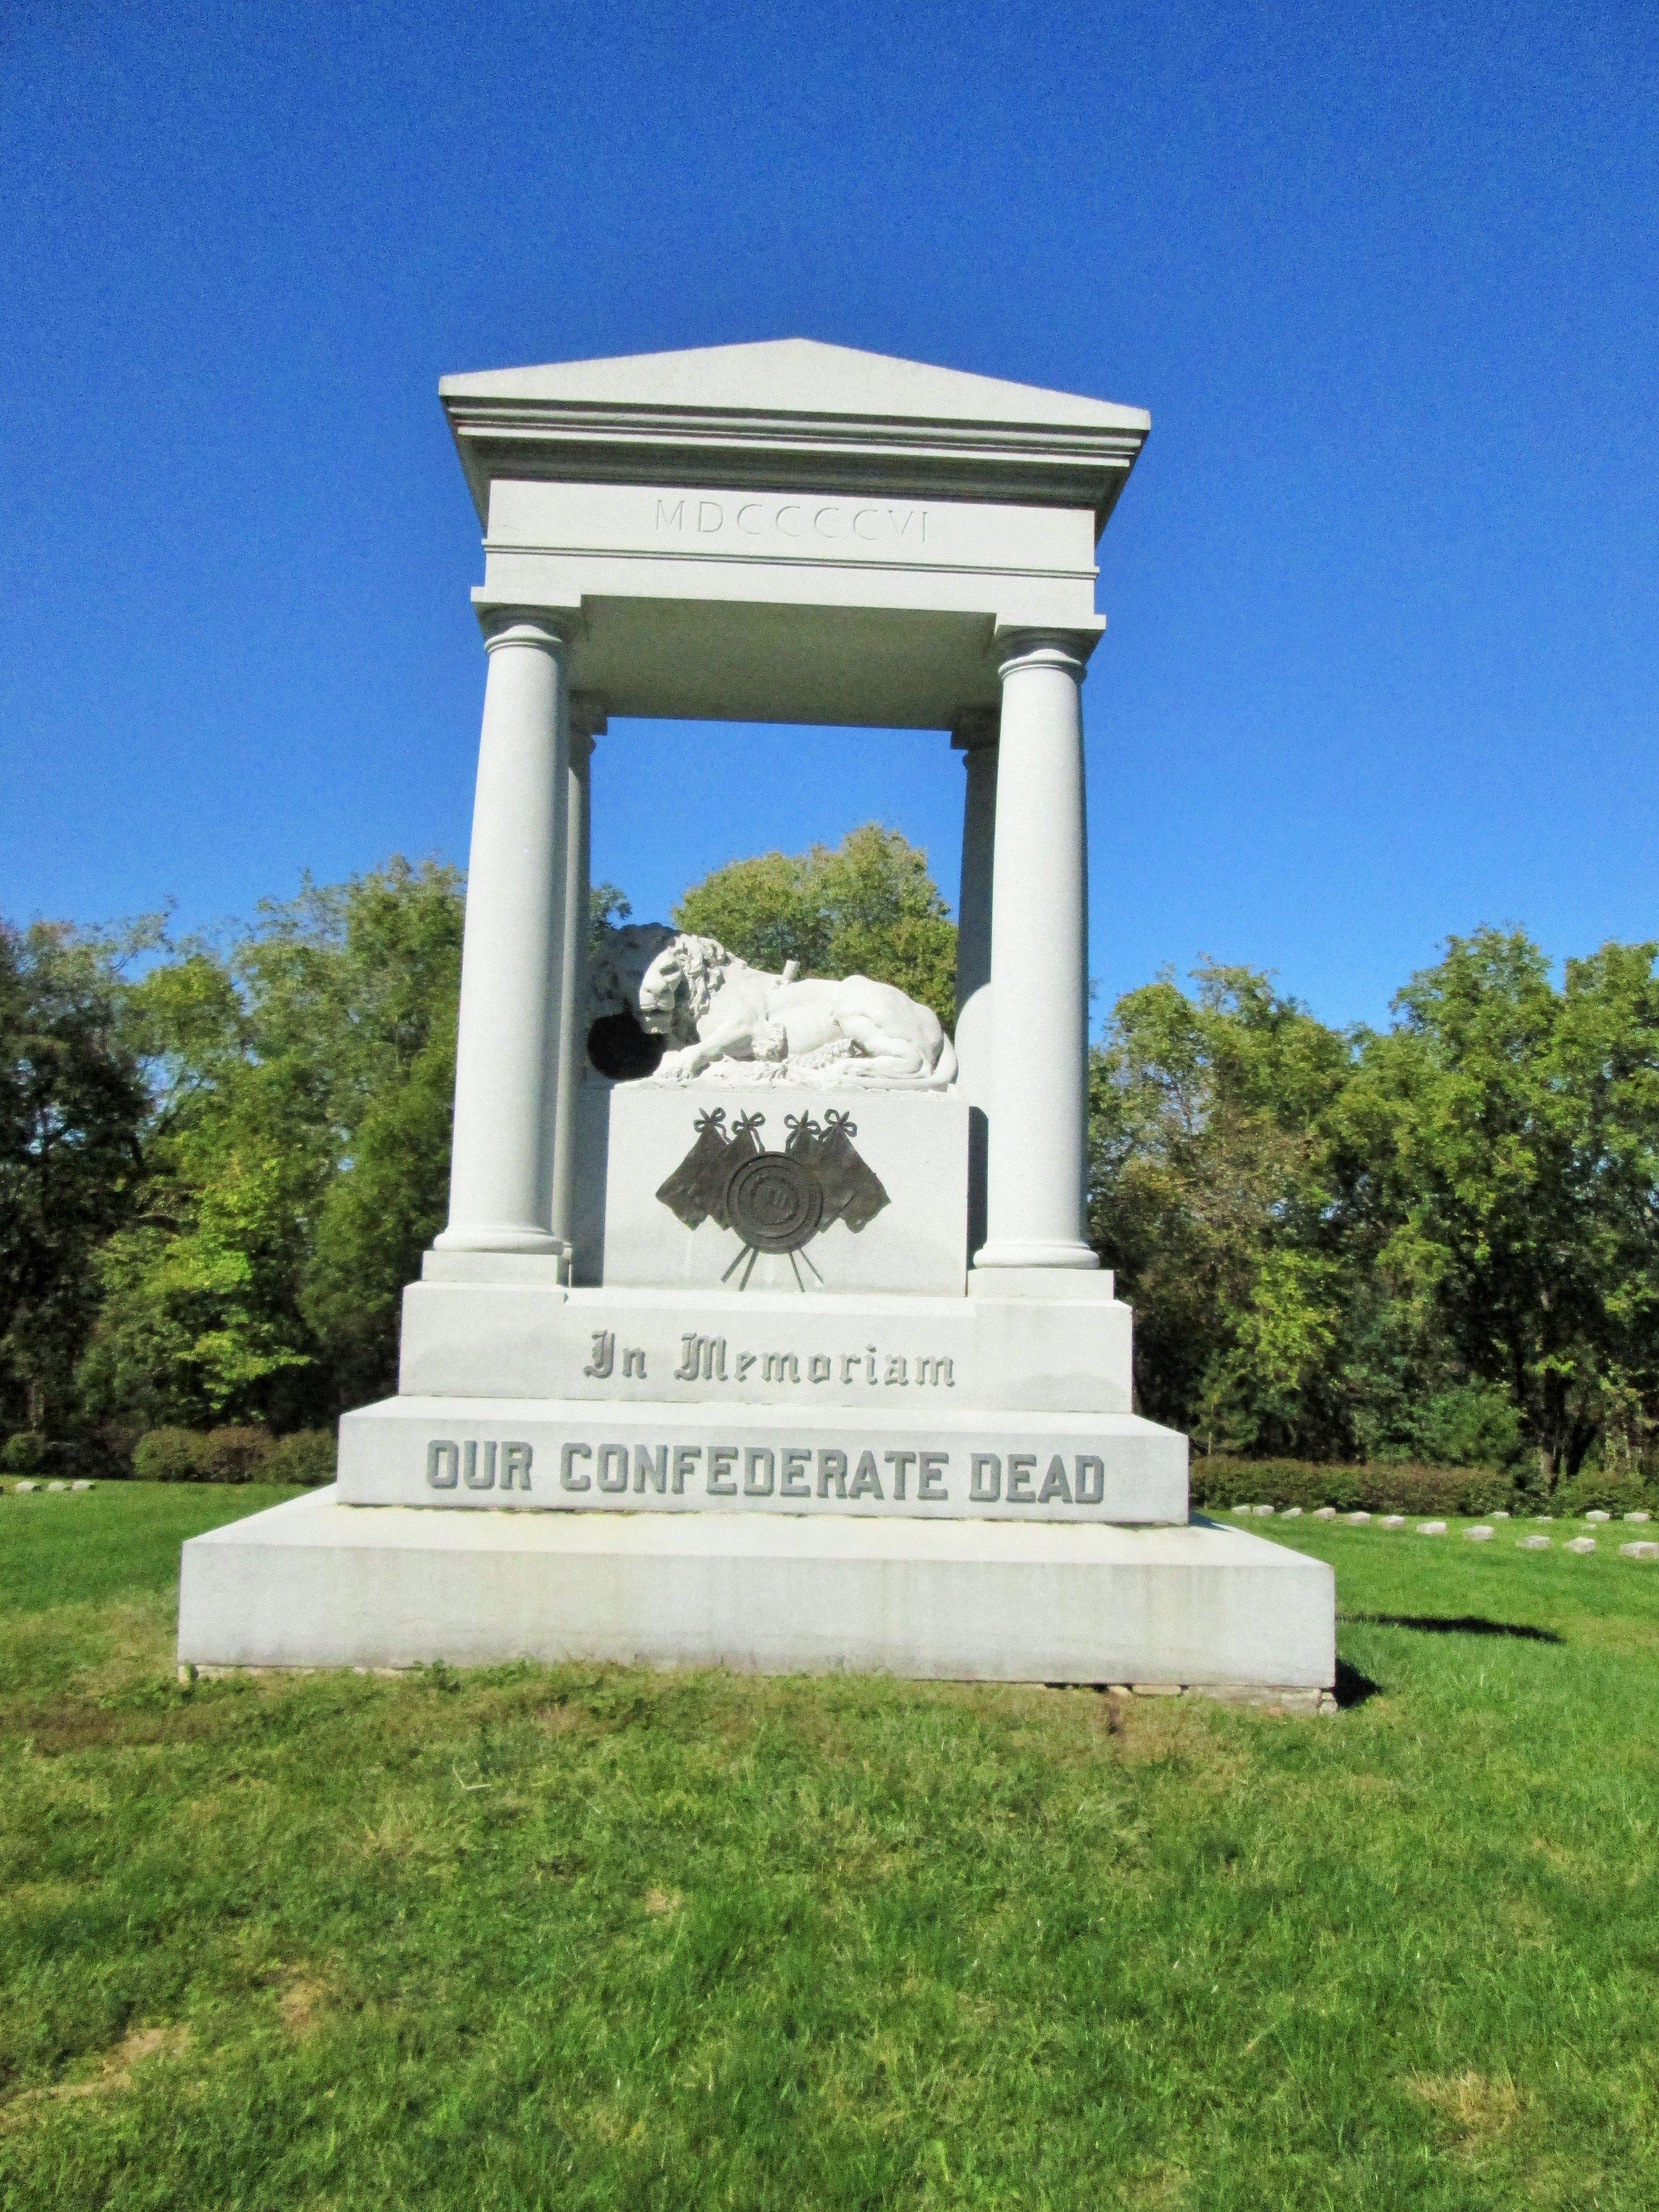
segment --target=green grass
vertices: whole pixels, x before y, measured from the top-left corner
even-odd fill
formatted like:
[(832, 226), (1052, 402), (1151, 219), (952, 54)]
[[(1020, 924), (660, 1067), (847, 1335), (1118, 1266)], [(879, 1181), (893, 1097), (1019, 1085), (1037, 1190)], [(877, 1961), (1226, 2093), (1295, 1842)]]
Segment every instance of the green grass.
[(125, 1487), (0, 1501), (0, 2207), (1010, 2207), (1650, 2208), (1659, 2201), (1659, 1574), (1617, 1557), (1615, 1528), (1587, 1559), (1518, 1553), (1510, 1530), (1490, 1545), (1305, 1523), (1270, 1532), (1336, 1565), (1347, 1708), (1334, 1720), (1270, 1718), (1183, 1699), (1116, 1704), (1091, 1692), (574, 1669), (222, 1679), (179, 1686), (170, 1657), (178, 1541), (276, 1494)]

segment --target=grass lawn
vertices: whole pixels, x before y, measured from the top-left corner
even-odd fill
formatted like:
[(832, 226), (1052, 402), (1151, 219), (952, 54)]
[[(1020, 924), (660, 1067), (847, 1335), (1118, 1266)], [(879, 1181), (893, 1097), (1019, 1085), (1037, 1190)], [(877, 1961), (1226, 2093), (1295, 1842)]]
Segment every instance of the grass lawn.
[(0, 1499), (0, 2208), (74, 2208), (870, 2207), (1443, 2208), (1659, 2205), (1659, 1570), (1620, 1559), (1616, 1525), (1589, 1559), (1516, 1551), (1517, 1525), (1487, 1546), (1340, 1526), (1261, 1524), (1337, 1567), (1346, 1708), (1334, 1720), (1271, 1718), (1184, 1699), (1115, 1702), (1092, 1692), (562, 1668), (175, 1681), (172, 1648), (179, 1540), (282, 1493), (132, 1486)]

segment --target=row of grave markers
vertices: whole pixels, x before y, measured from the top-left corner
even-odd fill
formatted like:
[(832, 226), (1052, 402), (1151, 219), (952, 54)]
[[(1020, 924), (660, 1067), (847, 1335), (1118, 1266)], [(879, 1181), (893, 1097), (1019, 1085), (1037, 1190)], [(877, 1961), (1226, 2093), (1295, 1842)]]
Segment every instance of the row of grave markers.
[[(1350, 1525), (1361, 1526), (1372, 1523), (1384, 1531), (1405, 1528), (1409, 1516), (1395, 1514), (1376, 1516), (1363, 1509), (1340, 1515), (1337, 1508), (1327, 1506), (1314, 1510), (1310, 1517), (1325, 1522), (1340, 1518)], [(1277, 1509), (1270, 1504), (1240, 1504), (1231, 1509), (1237, 1516), (1276, 1516), (1285, 1520), (1303, 1517), (1302, 1507)], [(1497, 1533), (1491, 1522), (1510, 1520), (1511, 1515), (1501, 1509), (1492, 1514), (1490, 1522), (1470, 1526), (1462, 1531), (1467, 1541), (1489, 1542)], [(1659, 1542), (1638, 1540), (1620, 1545), (1620, 1555), (1636, 1560), (1659, 1559)], [(1552, 1537), (1540, 1532), (1517, 1537), (1516, 1548), (1540, 1550), (1552, 1547)], [(1596, 1551), (1596, 1538), (1587, 1534), (1570, 1539), (1564, 1547), (1570, 1553), (1581, 1555)], [(1445, 1535), (1449, 1524), (1443, 1520), (1429, 1519), (1416, 1523), (1416, 1533), (1431, 1536)], [(1583, 1516), (1588, 1524), (1606, 1524), (1614, 1517), (1607, 1511), (1593, 1508)], [(1626, 1523), (1647, 1523), (1651, 1517), (1647, 1511), (1634, 1510), (1621, 1516)], [(1554, 1516), (1538, 1515), (1535, 1521), (1553, 1521)]]

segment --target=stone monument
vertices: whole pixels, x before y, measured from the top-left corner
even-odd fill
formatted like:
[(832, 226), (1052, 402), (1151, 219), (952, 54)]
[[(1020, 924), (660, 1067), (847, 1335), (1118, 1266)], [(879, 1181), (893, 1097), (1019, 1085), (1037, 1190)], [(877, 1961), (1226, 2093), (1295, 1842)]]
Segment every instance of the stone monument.
[[(798, 339), (455, 377), (440, 391), (484, 533), (484, 582), (473, 594), (488, 657), (463, 955), (449, 1221), (404, 1297), (398, 1395), (343, 1419), (337, 1485), (186, 1544), (181, 1575), (179, 1659), (216, 1664), (374, 1664), (572, 1658), (1317, 1692), (1334, 1679), (1331, 1571), (1240, 1529), (1188, 1519), (1186, 1439), (1133, 1413), (1130, 1317), (1085, 1238), (1086, 896), (1081, 690), (1097, 641), (1094, 548), (1149, 429), (1139, 410)], [(887, 984), (757, 970), (714, 940), (651, 924), (611, 932), (588, 957), (589, 775), (609, 715), (827, 723), (948, 732), (966, 765), (956, 1032)]]

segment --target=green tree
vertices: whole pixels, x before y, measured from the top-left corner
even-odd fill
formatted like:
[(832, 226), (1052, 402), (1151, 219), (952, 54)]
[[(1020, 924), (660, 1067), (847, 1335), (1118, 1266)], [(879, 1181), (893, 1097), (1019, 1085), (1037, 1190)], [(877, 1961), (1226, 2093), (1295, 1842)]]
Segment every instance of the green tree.
[(125, 963), (155, 939), (155, 926), (141, 925), (120, 939), (46, 922), (21, 931), (0, 922), (0, 1427), (62, 1435), (76, 1418), (72, 1373), (96, 1313), (94, 1260), (103, 1243), (128, 1219), (143, 1169), (140, 1135), (148, 1101), (128, 1013)]
[(1659, 993), (1654, 945), (1606, 945), (1589, 959), (1567, 962), (1563, 988), (1553, 987), (1544, 954), (1520, 933), (1486, 929), (1449, 942), (1445, 957), (1404, 988), (1392, 1031), (1368, 1042), (1345, 1115), (1372, 1168), (1353, 1207), (1356, 1239), (1375, 1248), (1379, 1279), (1395, 1301), (1442, 1329), (1465, 1376), (1515, 1407), (1547, 1486), (1574, 1472), (1610, 1431), (1628, 1443), (1659, 1404)]
[(81, 1374), (88, 1404), (143, 1423), (255, 1418), (289, 1426), (392, 1387), (399, 1295), (445, 1215), (462, 916), (461, 884), (454, 870), (399, 860), (337, 887), (305, 886), (293, 902), (267, 904), (225, 950), (187, 945), (132, 994), (155, 1095), (142, 1213), (109, 1241), (100, 1258), (103, 1307)]
[(1334, 1162), (1324, 1121), (1350, 1077), (1352, 1043), (1274, 991), (1267, 976), (1208, 963), (1195, 971), (1190, 997), (1168, 975), (1121, 999), (1091, 1066), (1090, 1177), (1091, 1237), (1136, 1311), (1136, 1393), (1148, 1413), (1189, 1429), (1208, 1445), (1236, 1449), (1332, 1449), (1342, 1432), (1333, 1363), (1340, 1332), (1340, 1248), (1331, 1225)]
[(799, 856), (775, 852), (726, 865), (687, 891), (672, 913), (677, 928), (715, 938), (744, 959), (778, 972), (790, 958), (798, 961), (802, 975), (838, 977), (858, 972), (895, 985), (933, 1010), (948, 1030), (954, 1030), (956, 936), (945, 902), (929, 874), (926, 853), (910, 846), (900, 832), (871, 823), (850, 831), (836, 849), (817, 844)]

